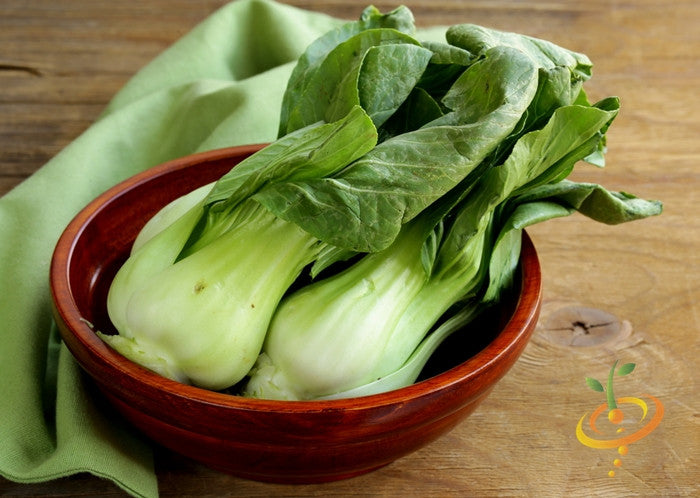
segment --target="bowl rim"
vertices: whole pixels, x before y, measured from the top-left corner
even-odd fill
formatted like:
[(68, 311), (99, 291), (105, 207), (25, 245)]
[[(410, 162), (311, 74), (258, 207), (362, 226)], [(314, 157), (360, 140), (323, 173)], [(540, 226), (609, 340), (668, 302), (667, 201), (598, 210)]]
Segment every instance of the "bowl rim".
[[(135, 381), (158, 391), (165, 391), (168, 395), (223, 408), (273, 412), (296, 413), (360, 410), (402, 403), (448, 389), (477, 377), (505, 357), (519, 353), (534, 328), (541, 304), (541, 269), (536, 250), (527, 232), (523, 230), (520, 261), (521, 291), (511, 316), (496, 337), (480, 351), (463, 362), (443, 372), (405, 387), (381, 393), (357, 397), (327, 400), (286, 401), (250, 398), (208, 390), (178, 382), (161, 376), (119, 354), (98, 337), (91, 325), (82, 317), (72, 291), (69, 272), (75, 248), (86, 227), (110, 201), (158, 176), (206, 162), (251, 154), (267, 144), (252, 144), (223, 148), (189, 155), (162, 163), (129, 177), (110, 188), (88, 203), (69, 223), (60, 236), (54, 250), (50, 266), (49, 282), (54, 313), (65, 325), (74, 339), (97, 360)], [(65, 336), (64, 341), (72, 349)], [(74, 357), (78, 357), (75, 351), (71, 351)], [(62, 335), (68, 333), (60, 329)]]

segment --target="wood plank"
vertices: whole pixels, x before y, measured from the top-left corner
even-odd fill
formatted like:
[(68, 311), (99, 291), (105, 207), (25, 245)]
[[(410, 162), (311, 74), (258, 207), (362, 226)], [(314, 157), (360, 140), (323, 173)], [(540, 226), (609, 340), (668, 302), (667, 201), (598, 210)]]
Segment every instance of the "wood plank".
[[(326, 485), (288, 486), (263, 484), (222, 475), (164, 450), (158, 450), (157, 468), (162, 495), (299, 496), (403, 495), (408, 496), (688, 496), (700, 494), (698, 372), (700, 233), (698, 183), (700, 120), (697, 109), (700, 3), (690, 0), (668, 3), (661, 0), (578, 1), (514, 0), (484, 1), (420, 0), (407, 2), (421, 26), (470, 22), (542, 37), (586, 53), (594, 61), (594, 77), (588, 86), (591, 99), (620, 95), (623, 110), (609, 133), (608, 165), (604, 170), (583, 166), (573, 177), (665, 201), (663, 216), (623, 226), (606, 227), (577, 216), (548, 222), (530, 229), (542, 262), (545, 302), (540, 324), (522, 358), (477, 411), (454, 431), (421, 450), (370, 475)], [(115, 92), (141, 67), (225, 2), (221, 0), (144, 0), (139, 2), (3, 0), (0, 11), (0, 196), (31, 174), (90, 125)], [(602, 402), (599, 394), (586, 387), (585, 376), (603, 380), (615, 360), (637, 364), (635, 371), (617, 383), (618, 394), (630, 396), (655, 395), (667, 409), (659, 428), (631, 446), (614, 478), (608, 477), (616, 451), (590, 448), (578, 442), (574, 430), (579, 419)], [(611, 314), (631, 334), (597, 347), (570, 346), (556, 330), (572, 308), (590, 308)], [(113, 484), (85, 474), (48, 483), (18, 484), (0, 479), (0, 495), (97, 496), (122, 495)], [(337, 0), (285, 1), (285, 3), (345, 18), (355, 18), (366, 2)], [(571, 322), (571, 333), (585, 334), (585, 326)], [(383, 11), (394, 7), (395, 2), (375, 2)]]

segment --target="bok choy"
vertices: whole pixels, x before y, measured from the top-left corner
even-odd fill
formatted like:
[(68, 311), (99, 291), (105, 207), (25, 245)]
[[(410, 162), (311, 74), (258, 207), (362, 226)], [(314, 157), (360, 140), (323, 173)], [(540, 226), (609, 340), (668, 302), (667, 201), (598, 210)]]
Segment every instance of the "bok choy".
[[(601, 106), (611, 108), (568, 106), (557, 109), (543, 128), (523, 135), (503, 163), (486, 171), (466, 195), (435, 224), (436, 206), (404, 227), (392, 246), (383, 251), (368, 255), (343, 272), (309, 285), (285, 299), (274, 315), (261, 356), (245, 390), (248, 396), (287, 399), (313, 399), (357, 392), (374, 392), (364, 384), (380, 385), (375, 379), (383, 379), (402, 368), (441, 317), (455, 304), (478, 296), (486, 282), (486, 262), (490, 261), (496, 237), (503, 230), (496, 213), (515, 194), (532, 190), (544, 179), (561, 176), (575, 162), (597, 150), (601, 131), (616, 116), (617, 108), (604, 102)], [(635, 210), (629, 202), (623, 219), (612, 215), (606, 221), (615, 223), (646, 214)]]
[[(582, 87), (591, 74), (591, 63), (584, 55), (529, 37), (465, 24), (449, 28), (444, 43), (421, 43), (416, 37), (412, 14), (404, 6), (386, 14), (368, 6), (358, 21), (347, 23), (316, 40), (300, 58), (289, 79), (281, 109), (278, 139), (243, 161), (218, 180), (174, 201), (147, 223), (109, 289), (108, 312), (118, 334), (100, 336), (127, 357), (167, 377), (217, 391), (241, 385), (243, 395), (287, 399), (312, 399), (370, 394), (413, 383), (434, 349), (448, 336), (501, 297), (514, 280), (523, 227), (576, 211), (602, 222), (619, 223), (660, 213), (661, 204), (606, 190), (600, 186), (569, 182), (566, 178), (579, 160), (603, 167), (606, 131), (620, 109), (615, 97), (590, 104)], [(302, 286), (300, 278), (307, 268), (314, 282)]]

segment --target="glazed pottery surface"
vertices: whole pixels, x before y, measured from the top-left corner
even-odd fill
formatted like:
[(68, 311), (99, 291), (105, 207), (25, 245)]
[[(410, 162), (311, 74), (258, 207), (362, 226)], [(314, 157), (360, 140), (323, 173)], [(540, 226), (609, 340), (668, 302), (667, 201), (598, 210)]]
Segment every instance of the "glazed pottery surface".
[(336, 480), (371, 471), (414, 451), (445, 433), (469, 415), (517, 360), (536, 325), (541, 300), (540, 271), (537, 254), (527, 234), (523, 235), (520, 291), (507, 299), (480, 322), (479, 334), (457, 333), (454, 341), (433, 359), (417, 384), (383, 394), (342, 400), (290, 402), (249, 399), (181, 384), (162, 377), (122, 357), (99, 339), (94, 330), (113, 333), (106, 310), (106, 295), (113, 276), (128, 255), (131, 244), (144, 223), (168, 202), (221, 176), (246, 157), (263, 146), (251, 145), (207, 152), (178, 159), (150, 169), (119, 184), (94, 200), (70, 223), (57, 244), (51, 268), (51, 286), (55, 316), (61, 335), (73, 355), (117, 411), (147, 436), (162, 445), (216, 469), (250, 479), (289, 483), (306, 483)]

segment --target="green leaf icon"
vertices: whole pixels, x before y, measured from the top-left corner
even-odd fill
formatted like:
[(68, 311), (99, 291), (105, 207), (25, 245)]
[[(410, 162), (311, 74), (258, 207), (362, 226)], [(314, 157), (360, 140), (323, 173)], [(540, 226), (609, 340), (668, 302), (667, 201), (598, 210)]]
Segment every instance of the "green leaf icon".
[(619, 376), (623, 376), (628, 374), (632, 372), (634, 369), (636, 365), (633, 363), (627, 363), (623, 365), (617, 370), (617, 375)]
[(586, 383), (589, 387), (595, 391), (600, 392), (604, 392), (604, 387), (598, 380), (588, 377), (585, 378)]

